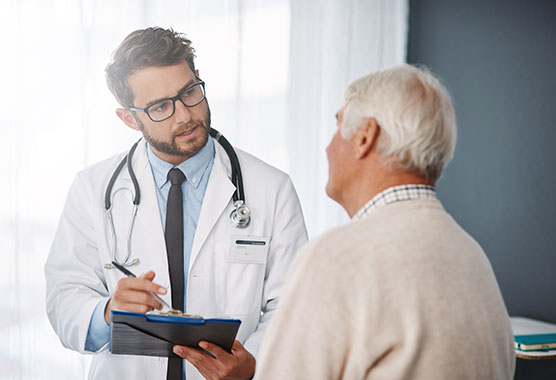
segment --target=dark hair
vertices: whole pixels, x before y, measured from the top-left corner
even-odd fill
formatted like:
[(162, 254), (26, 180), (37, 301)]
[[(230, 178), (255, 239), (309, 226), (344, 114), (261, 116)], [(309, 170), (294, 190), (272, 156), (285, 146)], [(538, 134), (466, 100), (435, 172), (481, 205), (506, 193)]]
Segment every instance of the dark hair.
[(133, 103), (133, 96), (126, 79), (136, 70), (147, 67), (174, 65), (186, 61), (193, 72), (195, 72), (194, 60), (195, 56), (191, 42), (184, 34), (178, 33), (171, 29), (164, 29), (156, 26), (135, 31), (128, 35), (113, 53), (112, 60), (105, 69), (108, 88), (123, 107), (131, 107)]

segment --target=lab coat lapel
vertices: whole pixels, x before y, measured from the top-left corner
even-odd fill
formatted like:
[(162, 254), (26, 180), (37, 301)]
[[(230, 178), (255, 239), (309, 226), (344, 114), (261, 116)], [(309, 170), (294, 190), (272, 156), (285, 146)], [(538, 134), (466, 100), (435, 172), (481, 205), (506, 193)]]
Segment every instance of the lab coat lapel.
[(190, 268), (192, 267), (209, 234), (224, 211), (230, 202), (232, 198), (233, 193), (236, 189), (230, 179), (231, 175), (230, 163), (227, 155), (223, 148), (215, 140), (215, 159), (202, 205), (200, 213), (190, 256)]

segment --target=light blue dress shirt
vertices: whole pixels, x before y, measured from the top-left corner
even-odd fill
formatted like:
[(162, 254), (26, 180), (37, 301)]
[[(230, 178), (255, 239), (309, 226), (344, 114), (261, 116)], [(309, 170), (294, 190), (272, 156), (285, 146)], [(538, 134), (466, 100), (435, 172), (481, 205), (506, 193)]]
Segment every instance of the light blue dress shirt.
[[(168, 171), (175, 167), (179, 168), (185, 174), (186, 178), (182, 185), (182, 189), (184, 209), (184, 283), (187, 287), (188, 273), (190, 254), (202, 204), (207, 187), (214, 161), (215, 149), (213, 140), (209, 138), (207, 144), (195, 155), (177, 166), (167, 162), (156, 156), (148, 144), (147, 149), (147, 154), (155, 183), (162, 226), (165, 228), (166, 211), (168, 195), (171, 184), (167, 179)], [(109, 328), (104, 319), (104, 312), (108, 299), (104, 299), (96, 306), (91, 319), (86, 341), (85, 350), (96, 352), (109, 341)], [(187, 305), (187, 289), (184, 289), (184, 305)]]

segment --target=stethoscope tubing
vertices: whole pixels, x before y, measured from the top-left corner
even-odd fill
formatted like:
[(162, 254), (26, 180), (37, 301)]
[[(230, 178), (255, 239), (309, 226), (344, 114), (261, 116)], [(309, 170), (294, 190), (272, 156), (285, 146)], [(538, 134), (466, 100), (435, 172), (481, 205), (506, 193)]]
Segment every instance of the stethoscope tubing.
[(214, 129), (210, 127), (210, 134), (214, 139), (220, 143), (226, 152), (228, 156), (230, 161), (232, 182), (236, 186), (236, 190), (233, 195), (233, 199), (234, 203), (238, 201), (242, 201), (245, 205), (245, 199), (243, 185), (243, 180), (239, 160), (235, 151), (231, 144), (228, 141), (221, 133)]
[(127, 164), (127, 168), (133, 183), (134, 189), (134, 197), (133, 204), (138, 206), (140, 202), (140, 188), (134, 171), (132, 165), (132, 159), (135, 151), (138, 145), (142, 138), (141, 138), (136, 142), (135, 142), (126, 156), (122, 160), (117, 167), (109, 181), (106, 189), (105, 196), (105, 207), (106, 211), (111, 210), (111, 195), (114, 184), (119, 174), (123, 168), (123, 166)]
[[(134, 265), (139, 263), (139, 259), (134, 259), (129, 265), (128, 262), (131, 256), (131, 241), (132, 233), (140, 201), (140, 189), (132, 164), (133, 155), (142, 138), (133, 144), (129, 151), (116, 168), (109, 181), (106, 189), (104, 203), (113, 239), (112, 254), (113, 260), (119, 264), (125, 266)], [(134, 193), (132, 217), (128, 230), (126, 256), (122, 264), (117, 258), (117, 242), (114, 222), (112, 212), (112, 190), (119, 174), (126, 165), (134, 187)], [(221, 133), (211, 127), (209, 131), (211, 137), (220, 143), (226, 152), (230, 161), (231, 171), (231, 179), (236, 189), (232, 196), (235, 209), (230, 216), (233, 226), (237, 228), (244, 228), (250, 223), (250, 213), (249, 209), (245, 204), (245, 199), (242, 172), (237, 155), (233, 147)], [(247, 214), (242, 221), (239, 217), (238, 208), (246, 210)], [(105, 264), (106, 269), (112, 269), (112, 264)]]

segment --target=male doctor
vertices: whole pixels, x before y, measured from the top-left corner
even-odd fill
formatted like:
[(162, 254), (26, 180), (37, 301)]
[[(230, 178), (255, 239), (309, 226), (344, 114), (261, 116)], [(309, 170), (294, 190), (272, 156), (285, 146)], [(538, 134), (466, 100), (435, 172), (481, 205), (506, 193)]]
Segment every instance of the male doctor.
[[(249, 379), (254, 375), (256, 358), (262, 338), (277, 305), (284, 276), (295, 253), (307, 238), (300, 205), (292, 183), (287, 175), (244, 152), (237, 151), (243, 175), (246, 203), (251, 211), (251, 223), (244, 229), (233, 227), (229, 217), (234, 208), (232, 195), (236, 189), (231, 180), (230, 160), (222, 147), (209, 136), (210, 112), (202, 81), (194, 65), (194, 51), (189, 40), (170, 29), (150, 28), (131, 33), (114, 52), (113, 60), (106, 68), (108, 86), (122, 107), (116, 110), (117, 116), (129, 127), (143, 134), (131, 161), (140, 189), (140, 202), (129, 242), (127, 233), (132, 220), (134, 191), (132, 174), (125, 167), (116, 178), (110, 196), (115, 235), (105, 209), (105, 193), (110, 179), (126, 152), (91, 166), (78, 173), (70, 189), (45, 268), (47, 283), (47, 312), (51, 323), (64, 346), (82, 353), (95, 353), (89, 375), (90, 379)], [(162, 308), (162, 304), (148, 292), (157, 294), (174, 308), (206, 317), (221, 316), (242, 320), (231, 354), (206, 341), (199, 344), (207, 352), (176, 346), (174, 351), (186, 360), (142, 356), (112, 355), (108, 350), (110, 311), (115, 309), (142, 313)], [(247, 260), (239, 258), (237, 240), (263, 241), (267, 244)], [(107, 264), (112, 261), (114, 247), (116, 258), (140, 277), (128, 278)], [(129, 246), (130, 257), (125, 260)]]

